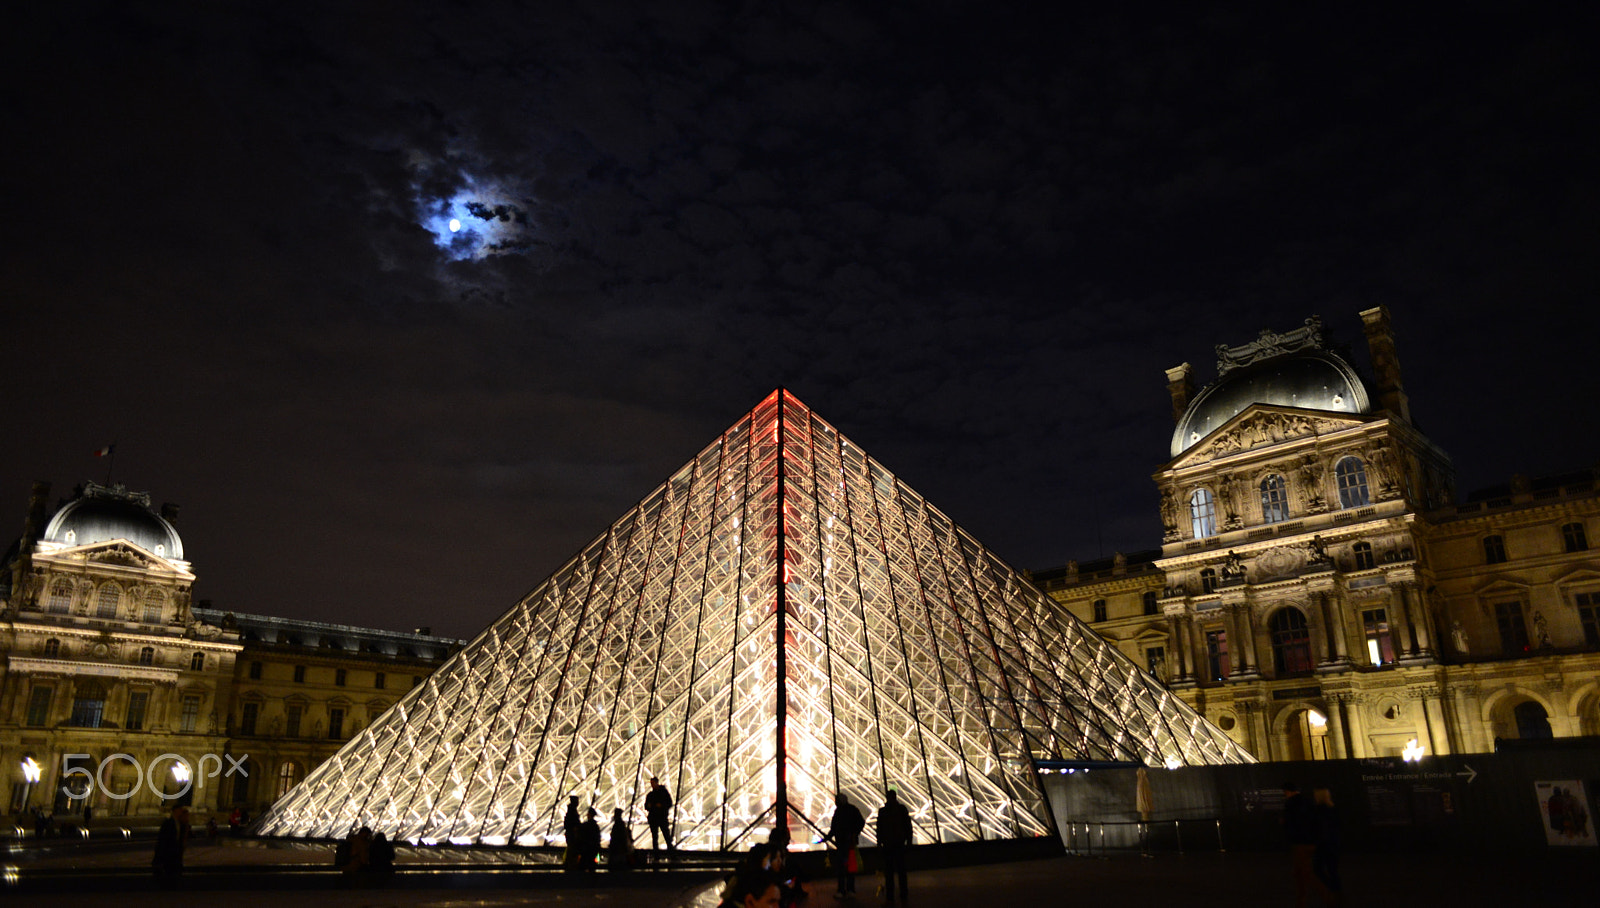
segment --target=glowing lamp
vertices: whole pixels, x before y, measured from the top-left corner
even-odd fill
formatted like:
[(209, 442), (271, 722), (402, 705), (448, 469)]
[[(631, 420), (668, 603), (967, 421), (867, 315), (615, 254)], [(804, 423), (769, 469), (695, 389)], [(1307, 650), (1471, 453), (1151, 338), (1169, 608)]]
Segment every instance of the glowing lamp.
[(35, 784), (39, 782), (41, 778), (41, 770), (39, 765), (31, 756), (21, 761), (21, 767), (24, 778), (28, 784)]
[(175, 762), (172, 768), (172, 774), (175, 780), (181, 783), (189, 783), (191, 776), (191, 772), (189, 766), (183, 762)]
[(1307, 718), (1311, 725), (1320, 728), (1325, 727), (1327, 723), (1326, 717), (1314, 710), (1308, 710)]
[(1403, 759), (1408, 762), (1419, 762), (1425, 753), (1425, 748), (1421, 746), (1416, 738), (1412, 738), (1402, 752)]

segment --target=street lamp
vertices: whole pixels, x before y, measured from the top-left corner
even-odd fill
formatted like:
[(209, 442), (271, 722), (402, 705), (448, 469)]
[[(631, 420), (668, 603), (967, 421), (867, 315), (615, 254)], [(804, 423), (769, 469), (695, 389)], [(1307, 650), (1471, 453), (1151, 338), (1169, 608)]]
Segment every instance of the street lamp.
[(41, 768), (31, 756), (21, 760), (21, 768), (26, 784), (25, 794), (23, 806), (25, 812), (29, 807), (31, 802), (31, 793), (34, 787), (41, 779)]
[(1424, 755), (1426, 751), (1424, 747), (1420, 745), (1417, 738), (1412, 738), (1402, 750), (1403, 759), (1407, 762), (1419, 762)]

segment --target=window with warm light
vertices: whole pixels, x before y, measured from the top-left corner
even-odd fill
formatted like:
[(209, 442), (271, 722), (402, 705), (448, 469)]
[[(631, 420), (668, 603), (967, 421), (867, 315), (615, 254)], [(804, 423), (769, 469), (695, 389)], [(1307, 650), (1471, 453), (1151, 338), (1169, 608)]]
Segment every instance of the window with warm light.
[(1395, 660), (1392, 638), (1386, 616), (1386, 610), (1381, 608), (1364, 610), (1362, 614), (1367, 652), (1370, 664), (1376, 666), (1392, 664)]

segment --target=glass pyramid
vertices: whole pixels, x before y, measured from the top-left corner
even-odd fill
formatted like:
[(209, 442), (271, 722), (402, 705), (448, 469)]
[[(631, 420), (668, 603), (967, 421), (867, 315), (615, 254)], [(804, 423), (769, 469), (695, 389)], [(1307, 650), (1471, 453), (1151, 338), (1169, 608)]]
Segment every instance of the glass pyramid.
[(656, 774), (674, 795), (674, 829), (680, 848), (744, 848), (753, 829), (786, 817), (797, 844), (814, 840), (842, 790), (870, 816), (892, 785), (910, 809), (920, 843), (1048, 835), (1053, 828), (1032, 761), (1072, 759), (1141, 761), (1156, 766), (1250, 761), (1235, 744), (784, 390), (776, 391), (270, 808), (258, 828), (265, 834), (334, 837), (361, 823), (413, 842), (560, 844), (565, 801), (574, 793), (606, 815), (616, 806), (640, 829), (649, 777)]

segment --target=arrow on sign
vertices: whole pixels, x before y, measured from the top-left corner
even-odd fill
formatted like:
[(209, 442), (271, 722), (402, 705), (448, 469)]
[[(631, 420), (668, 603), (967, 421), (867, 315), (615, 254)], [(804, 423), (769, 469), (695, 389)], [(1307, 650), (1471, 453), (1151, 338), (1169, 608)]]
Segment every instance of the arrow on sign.
[(1470, 765), (1464, 764), (1464, 771), (1455, 773), (1458, 776), (1466, 776), (1469, 785), (1474, 781), (1478, 774)]

